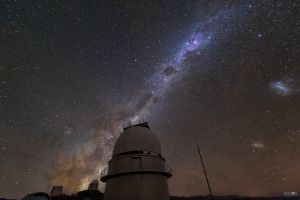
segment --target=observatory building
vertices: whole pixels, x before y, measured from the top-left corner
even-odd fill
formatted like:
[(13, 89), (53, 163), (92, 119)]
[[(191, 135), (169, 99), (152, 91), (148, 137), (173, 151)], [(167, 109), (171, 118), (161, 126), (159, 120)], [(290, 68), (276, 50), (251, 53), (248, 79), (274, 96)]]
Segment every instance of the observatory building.
[(116, 142), (114, 148), (112, 158), (108, 163), (108, 167), (101, 172), (100, 180), (106, 183), (104, 196), (104, 200), (169, 200), (167, 178), (172, 177), (171, 168), (165, 164), (165, 160), (162, 156), (160, 142), (150, 128), (146, 122), (125, 128)]

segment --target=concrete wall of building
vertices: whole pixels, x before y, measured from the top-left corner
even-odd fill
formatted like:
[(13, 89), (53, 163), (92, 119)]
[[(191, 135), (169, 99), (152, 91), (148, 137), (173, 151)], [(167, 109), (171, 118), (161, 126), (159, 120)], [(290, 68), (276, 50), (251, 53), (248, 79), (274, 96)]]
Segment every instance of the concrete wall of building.
[(124, 156), (112, 159), (109, 165), (108, 175), (111, 175), (124, 172), (145, 171), (153, 171), (164, 172), (165, 170), (165, 161), (162, 157), (149, 155), (146, 155), (142, 156)]
[(104, 200), (169, 200), (168, 187), (166, 177), (158, 174), (130, 174), (128, 175), (124, 175), (117, 178), (113, 178), (107, 181), (105, 191)]

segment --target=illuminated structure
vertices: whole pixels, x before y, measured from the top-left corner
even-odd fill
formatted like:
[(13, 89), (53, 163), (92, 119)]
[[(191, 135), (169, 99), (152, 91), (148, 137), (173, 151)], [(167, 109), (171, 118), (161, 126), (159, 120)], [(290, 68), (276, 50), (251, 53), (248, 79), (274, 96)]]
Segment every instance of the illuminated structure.
[(165, 165), (165, 160), (162, 156), (160, 143), (154, 133), (150, 129), (147, 123), (142, 123), (124, 129), (117, 141), (114, 147), (112, 158), (108, 163), (108, 167), (101, 172), (101, 181), (106, 182), (106, 187), (104, 195), (104, 200), (165, 200), (169, 199), (167, 178), (172, 177), (171, 168)]

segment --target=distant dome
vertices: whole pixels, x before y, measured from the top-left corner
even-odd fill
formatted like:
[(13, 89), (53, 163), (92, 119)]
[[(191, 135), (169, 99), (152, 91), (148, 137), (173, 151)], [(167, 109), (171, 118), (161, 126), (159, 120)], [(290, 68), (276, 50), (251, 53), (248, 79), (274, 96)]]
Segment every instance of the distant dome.
[(98, 186), (99, 184), (98, 180), (94, 180), (89, 184), (88, 189), (89, 190), (98, 190)]
[(113, 156), (114, 156), (121, 153), (133, 151), (143, 151), (141, 150), (155, 152), (160, 154), (161, 152), (161, 148), (160, 143), (155, 134), (150, 130), (149, 126), (145, 123), (141, 124), (140, 124), (126, 128), (124, 130), (119, 137), (116, 142), (113, 152)]

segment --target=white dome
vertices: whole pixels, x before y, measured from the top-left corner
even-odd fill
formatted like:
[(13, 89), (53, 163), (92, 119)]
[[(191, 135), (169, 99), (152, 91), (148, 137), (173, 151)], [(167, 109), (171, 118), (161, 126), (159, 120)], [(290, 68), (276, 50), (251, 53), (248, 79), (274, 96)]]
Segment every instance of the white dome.
[(150, 129), (146, 123), (142, 124), (141, 124), (126, 128), (121, 134), (117, 140), (113, 151), (113, 156), (117, 155), (121, 153), (133, 151), (146, 151), (155, 152), (160, 154), (161, 152), (161, 148), (160, 143), (156, 136)]

